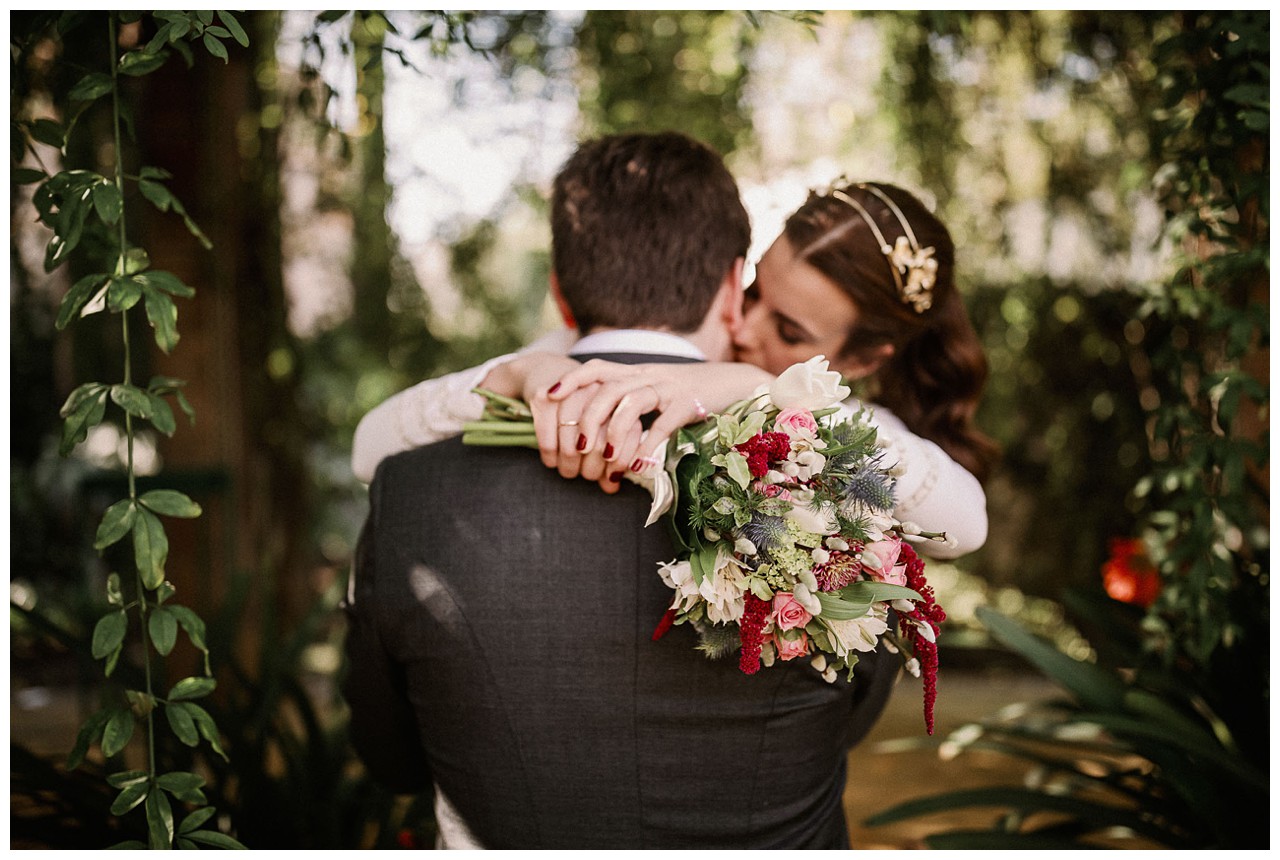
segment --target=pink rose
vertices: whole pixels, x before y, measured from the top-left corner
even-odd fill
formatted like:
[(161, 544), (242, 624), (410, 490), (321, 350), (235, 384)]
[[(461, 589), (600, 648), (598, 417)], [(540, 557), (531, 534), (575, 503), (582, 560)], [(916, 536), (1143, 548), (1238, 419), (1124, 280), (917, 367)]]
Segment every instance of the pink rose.
[[(899, 566), (898, 561), (901, 550), (901, 538), (895, 537), (867, 544), (863, 549), (863, 568), (876, 580), (893, 584), (906, 585), (905, 564)], [(879, 562), (878, 566), (874, 561), (867, 563), (869, 555)]]
[(802, 630), (798, 639), (789, 639), (774, 635), (773, 643), (779, 659), (786, 661), (805, 656), (808, 652), (808, 643), (807, 636)]
[(784, 501), (792, 501), (792, 494), (786, 489), (775, 484), (764, 484), (760, 489), (763, 494), (768, 498), (778, 498)]
[(794, 597), (791, 593), (779, 592), (774, 597), (772, 619), (776, 627), (781, 630), (787, 630), (801, 628), (811, 620), (812, 616)]
[(795, 408), (788, 408), (780, 411), (775, 421), (775, 430), (785, 432), (791, 437), (815, 438), (817, 431), (817, 424), (810, 410)]

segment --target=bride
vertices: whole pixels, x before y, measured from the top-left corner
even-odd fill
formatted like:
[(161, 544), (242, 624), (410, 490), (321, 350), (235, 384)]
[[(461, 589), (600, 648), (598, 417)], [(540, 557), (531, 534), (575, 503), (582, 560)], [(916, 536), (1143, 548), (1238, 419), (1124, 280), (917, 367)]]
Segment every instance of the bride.
[[(462, 423), (479, 418), (484, 401), (470, 390), (478, 386), (530, 402), (543, 462), (563, 475), (598, 481), (605, 492), (617, 492), (625, 475), (655, 467), (650, 453), (676, 429), (747, 396), (790, 365), (821, 355), (850, 382), (861, 386), (866, 400), (846, 403), (853, 410), (866, 407), (898, 471), (895, 516), (926, 531), (945, 532), (948, 540), (925, 542), (920, 551), (939, 558), (953, 558), (981, 547), (987, 536), (987, 519), (982, 484), (995, 457), (995, 446), (976, 429), (973, 419), (987, 375), (986, 361), (954, 282), (954, 245), (945, 227), (912, 195), (893, 185), (862, 183), (812, 192), (759, 262), (755, 281), (747, 290), (745, 314), (733, 337), (737, 363), (619, 365), (598, 360), (580, 363), (566, 355), (579, 339), (571, 328), (548, 336), (515, 354), (498, 357), (478, 367), (425, 381), (391, 398), (365, 415), (355, 433), (352, 462), (355, 476), (368, 483), (384, 457), (461, 433)], [(643, 431), (641, 415), (655, 420)]]

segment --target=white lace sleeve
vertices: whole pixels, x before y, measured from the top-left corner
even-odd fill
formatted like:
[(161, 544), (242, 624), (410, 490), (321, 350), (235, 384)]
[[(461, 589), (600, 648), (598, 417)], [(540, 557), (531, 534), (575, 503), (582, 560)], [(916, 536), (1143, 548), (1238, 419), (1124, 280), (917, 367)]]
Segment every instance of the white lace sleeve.
[[(923, 554), (938, 558), (955, 558), (980, 548), (986, 540), (988, 526), (985, 493), (979, 481), (936, 444), (912, 433), (898, 417), (885, 408), (866, 403), (870, 422), (879, 429), (878, 437), (885, 446), (885, 463), (898, 465), (901, 470), (895, 489), (898, 502), (893, 515), (901, 522), (915, 522), (923, 531), (946, 532), (947, 542), (925, 541), (913, 544)], [(846, 404), (854, 412), (864, 405), (853, 399)]]
[(358, 425), (353, 439), (352, 472), (363, 483), (371, 483), (378, 464), (388, 456), (460, 434), (464, 422), (479, 419), (483, 408), (483, 398), (471, 392), (494, 367), (508, 361), (516, 355), (531, 352), (545, 352), (565, 355), (576, 339), (576, 331), (560, 330), (543, 337), (516, 353), (497, 357), (479, 366), (424, 381), (391, 397), (365, 415)]

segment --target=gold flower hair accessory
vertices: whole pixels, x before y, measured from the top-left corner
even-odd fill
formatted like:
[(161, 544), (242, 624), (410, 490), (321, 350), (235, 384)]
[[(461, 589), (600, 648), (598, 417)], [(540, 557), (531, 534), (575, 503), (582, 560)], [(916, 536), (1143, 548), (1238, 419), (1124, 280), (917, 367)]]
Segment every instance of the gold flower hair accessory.
[(930, 308), (932, 301), (932, 288), (935, 283), (938, 266), (933, 247), (921, 248), (905, 216), (892, 199), (873, 185), (859, 184), (857, 188), (862, 189), (876, 196), (895, 214), (904, 232), (893, 244), (889, 243), (870, 214), (862, 204), (838, 188), (833, 187), (828, 190), (828, 195), (837, 198), (855, 210), (869, 226), (889, 264), (903, 302), (910, 305), (917, 314)]

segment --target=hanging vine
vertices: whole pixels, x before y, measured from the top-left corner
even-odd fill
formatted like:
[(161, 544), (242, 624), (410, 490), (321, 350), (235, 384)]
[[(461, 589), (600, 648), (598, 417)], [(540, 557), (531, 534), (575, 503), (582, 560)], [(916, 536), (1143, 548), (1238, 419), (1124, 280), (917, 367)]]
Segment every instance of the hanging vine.
[[(55, 326), (61, 330), (83, 316), (104, 311), (120, 315), (124, 364), (119, 382), (83, 382), (62, 405), (61, 453), (67, 456), (112, 409), (120, 409), (125, 429), (127, 496), (107, 508), (96, 531), (94, 546), (101, 553), (129, 537), (132, 544), (132, 575), (113, 572), (107, 577), (106, 599), (110, 609), (95, 623), (90, 648), (110, 679), (130, 642), (140, 641), (142, 689), (125, 689), (83, 724), (66, 766), (77, 769), (95, 743), (108, 763), (122, 756), (131, 743), (140, 748), (144, 767), (113, 772), (106, 780), (119, 792), (109, 810), (118, 817), (143, 809), (148, 841), (128, 840), (115, 848), (244, 848), (237, 840), (207, 826), (217, 810), (207, 804), (202, 775), (185, 771), (159, 772), (156, 750), (160, 714), (181, 744), (194, 748), (203, 744), (225, 759), (214, 718), (196, 702), (215, 690), (202, 619), (189, 608), (173, 602), (175, 588), (164, 578), (169, 546), (162, 517), (195, 518), (202, 508), (182, 492), (164, 488), (138, 492), (134, 453), (137, 423), (146, 422), (168, 437), (177, 429), (170, 397), (191, 419), (195, 416), (182, 391), (183, 381), (158, 375), (142, 386), (134, 382), (135, 350), (131, 320), (141, 304), (158, 347), (167, 355), (179, 341), (176, 298), (191, 298), (195, 291), (171, 273), (151, 268), (148, 253), (128, 240), (126, 183), (134, 183), (140, 196), (162, 211), (177, 214), (206, 249), (212, 245), (164, 183), (170, 175), (160, 167), (144, 166), (134, 175), (124, 172), (124, 129), (130, 120), (121, 100), (122, 77), (144, 75), (158, 69), (175, 53), (193, 63), (192, 43), (226, 62), (228, 38), (247, 46), (247, 34), (230, 12), (109, 12), (102, 18), (64, 12), (55, 22), (61, 35), (80, 25), (102, 23), (110, 70), (87, 72), (71, 87), (66, 121), (18, 116), (14, 122), (14, 159), (22, 163), (27, 152), (40, 164), (35, 141), (66, 151), (67, 138), (88, 108), (108, 100), (114, 168), (110, 176), (86, 169), (65, 169), (51, 174), (43, 167), (16, 167), (14, 182), (40, 182), (32, 198), (41, 222), (54, 232), (44, 251), (47, 272), (65, 264), (90, 232), (109, 249), (98, 270), (77, 280), (63, 298)], [(156, 661), (172, 654), (180, 628), (204, 657), (203, 672), (177, 681), (162, 691), (157, 685), (161, 667)], [(121, 28), (145, 25), (155, 25), (150, 41), (122, 49)]]

